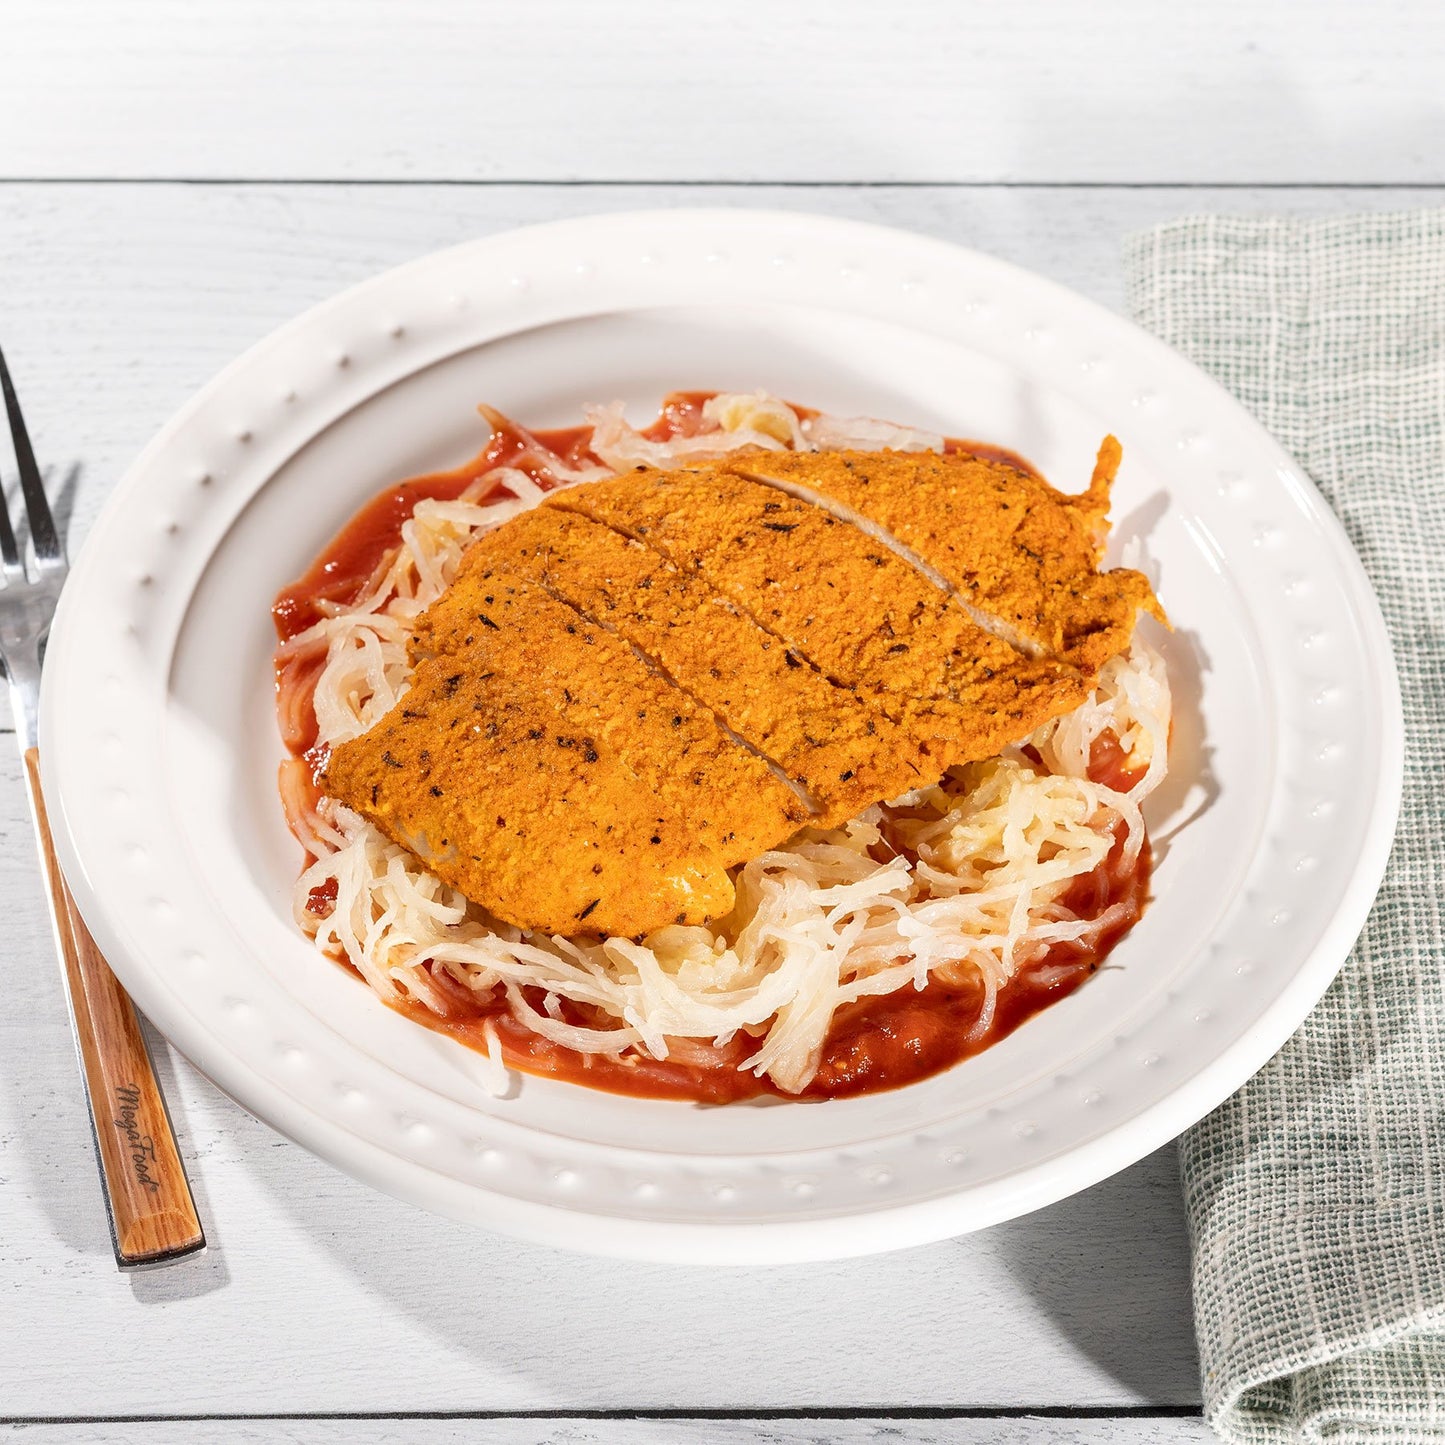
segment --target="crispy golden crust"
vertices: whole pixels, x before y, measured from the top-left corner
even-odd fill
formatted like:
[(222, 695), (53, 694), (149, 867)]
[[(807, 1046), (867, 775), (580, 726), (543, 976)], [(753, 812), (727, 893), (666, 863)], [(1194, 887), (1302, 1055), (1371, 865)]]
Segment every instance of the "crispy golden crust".
[[(656, 552), (579, 514), (541, 507), (480, 541), (467, 555), (461, 576), (497, 569), (526, 575), (657, 662), (671, 680), (800, 783), (817, 808), (814, 826), (835, 827), (876, 801), (915, 788), (931, 774), (918, 744), (865, 697), (832, 682), (733, 606), (701, 577), (680, 572)], [(443, 647), (470, 623), (453, 590), (424, 616), (417, 644), (425, 649)]]
[(705, 919), (731, 907), (733, 888), (719, 859), (698, 856), (689, 822), (658, 803), (605, 740), (561, 731), (564, 724), (511, 679), (480, 676), (461, 661), (434, 659), (421, 663), (405, 701), (364, 736), (334, 749), (325, 780), (326, 789), (418, 855), (434, 872), (500, 918), (549, 933), (571, 934), (593, 928), (626, 933), (640, 920)]
[(1075, 498), (1058, 492), (1041, 479), (995, 461), (966, 455), (923, 453), (752, 453), (723, 465), (749, 476), (802, 488), (839, 503), (891, 533), (931, 567), (973, 607), (997, 622), (1022, 644), (1092, 672), (1127, 645), (1140, 610), (1163, 616), (1144, 576), (1128, 569), (1097, 571), (1110, 486), (1121, 454), (1113, 437), (1104, 442), (1089, 490)]
[(448, 607), (472, 619), (473, 630), (418, 665), (413, 690), (375, 729), (335, 749), (325, 781), (328, 791), (410, 848), (425, 838), (423, 858), (471, 898), (508, 922), (545, 931), (640, 934), (674, 921), (699, 922), (730, 907), (731, 889), (723, 870), (784, 840), (809, 818), (800, 800), (758, 758), (726, 736), (709, 713), (648, 670), (630, 649), (527, 580), (477, 567), (450, 589)]
[[(1084, 698), (1100, 665), (1126, 644), (1140, 609), (1163, 615), (1138, 573), (1097, 571), (1118, 447), (1107, 438), (1089, 491), (1071, 499), (1034, 477), (976, 458), (887, 453), (785, 454), (754, 452), (674, 472), (641, 471), (561, 491), (477, 542), (446, 594), (418, 619), (412, 637), (413, 689), (374, 730), (334, 750), (325, 785), (497, 917), (529, 929), (639, 936), (670, 922), (703, 922), (732, 906), (728, 869), (782, 843), (803, 825), (834, 826), (961, 763), (992, 756)], [(851, 518), (886, 529), (958, 593), (957, 601)], [(1041, 655), (1024, 655), (1001, 631)]]
[(921, 746), (936, 776), (953, 764), (985, 757), (1083, 698), (1088, 685), (1074, 668), (1049, 661), (1033, 662), (982, 629), (889, 548), (809, 504), (726, 470), (637, 473), (556, 493), (543, 505), (580, 513), (639, 538), (686, 574), (700, 576), (834, 681), (857, 691)]

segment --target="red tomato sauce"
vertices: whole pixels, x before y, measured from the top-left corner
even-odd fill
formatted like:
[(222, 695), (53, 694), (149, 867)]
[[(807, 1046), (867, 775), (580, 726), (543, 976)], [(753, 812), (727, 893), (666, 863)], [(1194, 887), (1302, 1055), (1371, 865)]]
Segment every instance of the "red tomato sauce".
[[(1133, 867), (1124, 866), (1122, 831), (1103, 865), (1073, 884), (1063, 902), (1081, 917), (1094, 918), (1121, 901), (1120, 917), (1090, 947), (1063, 943), (1026, 967), (998, 992), (992, 1021), (975, 1037), (971, 1032), (983, 1009), (983, 987), (953, 989), (938, 981), (845, 1005), (834, 1015), (817, 1074), (801, 1097), (817, 1100), (890, 1090), (932, 1076), (996, 1043), (1044, 1008), (1071, 993), (1092, 975), (1142, 914), (1148, 895), (1152, 859), (1147, 841)], [(510, 1067), (632, 1096), (724, 1104), (767, 1095), (787, 1096), (774, 1083), (738, 1068), (755, 1049), (757, 1041), (739, 1036), (723, 1049), (681, 1042), (668, 1060), (582, 1054), (542, 1038), (514, 1016), (503, 996), (483, 1000), (439, 970), (432, 975), (452, 1011), (444, 1018), (418, 1002), (393, 1006), (411, 1019), (485, 1053), (489, 1024)], [(401, 543), (402, 527), (423, 499), (455, 500), (497, 467), (518, 467), (545, 489), (553, 484), (537, 452), (551, 452), (571, 467), (591, 462), (589, 426), (531, 432), (489, 412), (495, 432), (479, 456), (459, 468), (413, 478), (388, 489), (364, 505), (329, 543), (305, 574), (278, 595), (271, 611), (280, 643), (294, 638), (325, 616), (324, 604), (346, 605), (356, 601)], [(283, 733), (292, 756), (305, 759), (314, 779), (324, 766), (310, 701), (323, 660), (287, 661), (277, 656), (277, 692), (300, 688), (305, 706), (283, 713)], [(705, 429), (703, 406), (715, 392), (673, 392), (642, 435), (653, 442), (694, 435)], [(1096, 781), (1125, 792), (1143, 776), (1111, 734), (1093, 744), (1089, 772)], [(1009, 449), (963, 438), (946, 438), (945, 452), (977, 455), (1038, 476), (1029, 462)], [(312, 890), (306, 908), (323, 918), (335, 903), (335, 881)], [(505, 500), (513, 495), (501, 480), (473, 497), (480, 502)], [(563, 1020), (583, 1026), (592, 1022), (575, 1005), (562, 1001)], [(311, 720), (309, 731), (285, 724), (299, 712)], [(542, 1010), (542, 991), (523, 991), (532, 1008)], [(818, 413), (794, 406), (803, 419)]]

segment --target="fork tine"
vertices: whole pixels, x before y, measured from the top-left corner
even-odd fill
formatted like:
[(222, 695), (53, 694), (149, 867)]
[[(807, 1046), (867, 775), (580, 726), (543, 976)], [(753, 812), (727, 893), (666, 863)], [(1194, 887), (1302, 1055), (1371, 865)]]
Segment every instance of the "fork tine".
[(14, 533), (11, 526), (2, 486), (0, 486), (0, 568), (7, 578), (14, 574), (23, 574), (23, 569)]
[(39, 565), (65, 561), (64, 549), (58, 537), (8, 368), (0, 350), (0, 381), (12, 436), (23, 496), (29, 520), (31, 539)]

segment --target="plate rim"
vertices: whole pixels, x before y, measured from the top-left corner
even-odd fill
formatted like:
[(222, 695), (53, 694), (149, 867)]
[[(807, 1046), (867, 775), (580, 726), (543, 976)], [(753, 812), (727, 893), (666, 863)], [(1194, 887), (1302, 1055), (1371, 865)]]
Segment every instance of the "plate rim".
[[(57, 612), (41, 704), (41, 753), (61, 861), (84, 917), (130, 992), (170, 1041), (224, 1092), (271, 1126), (352, 1175), (408, 1201), (538, 1242), (629, 1258), (677, 1262), (776, 1263), (878, 1252), (983, 1227), (1074, 1193), (1142, 1157), (1206, 1114), (1277, 1052), (1329, 986), (1365, 920), (1384, 873), (1394, 833), (1403, 780), (1403, 722), (1396, 668), (1382, 614), (1363, 568), (1334, 513), (1307, 481), (1309, 515), (1352, 585), (1351, 599), (1378, 673), (1379, 780), (1350, 882), (1314, 948), (1240, 1038), (1214, 1054), (1182, 1084), (1085, 1144), (1075, 1144), (1006, 1176), (938, 1197), (819, 1217), (660, 1222), (524, 1200), (403, 1161), (428, 1187), (398, 1187), (395, 1156), (294, 1101), (269, 1077), (211, 1033), (194, 1014), (173, 1007), (166, 987), (130, 949), (92, 880), (74, 831), (74, 816), (85, 804), (67, 796), (65, 743), (54, 697), (67, 654), (79, 587), (68, 587)], [(1047, 300), (1057, 295), (1111, 329), (1121, 327), (1170, 369), (1187, 368), (1191, 386), (1204, 386), (1290, 474), (1306, 475), (1224, 388), (1159, 339), (1091, 299), (1006, 261), (934, 237), (804, 212), (705, 208), (627, 212), (573, 218), (496, 233), (421, 256), (323, 300), (257, 341), (213, 377), (162, 427), (113, 489), (79, 553), (73, 575), (84, 582), (107, 523), (144, 485), (147, 470), (225, 388), (275, 348), (390, 286), (543, 234), (581, 239), (660, 226), (701, 230), (737, 225), (909, 246), (938, 255), (948, 266), (1005, 276)], [(583, 1221), (595, 1225), (585, 1242), (576, 1238)], [(313, 426), (312, 436), (334, 423), (334, 418)]]

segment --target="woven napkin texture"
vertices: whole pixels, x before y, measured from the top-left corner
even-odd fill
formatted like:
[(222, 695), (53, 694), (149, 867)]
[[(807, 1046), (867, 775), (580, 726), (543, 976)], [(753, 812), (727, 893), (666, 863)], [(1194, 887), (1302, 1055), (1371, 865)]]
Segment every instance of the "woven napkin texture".
[(1403, 692), (1407, 750), (1401, 820), (1384, 886), (1339, 979), (1291, 1041), (1247, 1086), (1181, 1140), (1206, 1417), (1230, 1441), (1445, 1442), (1445, 822), (1445, 210), (1315, 220), (1190, 218), (1130, 239), (1126, 258), (1130, 307), (1138, 319), (1222, 382), (1306, 468), (1341, 519), (1374, 585), (1393, 641)]

